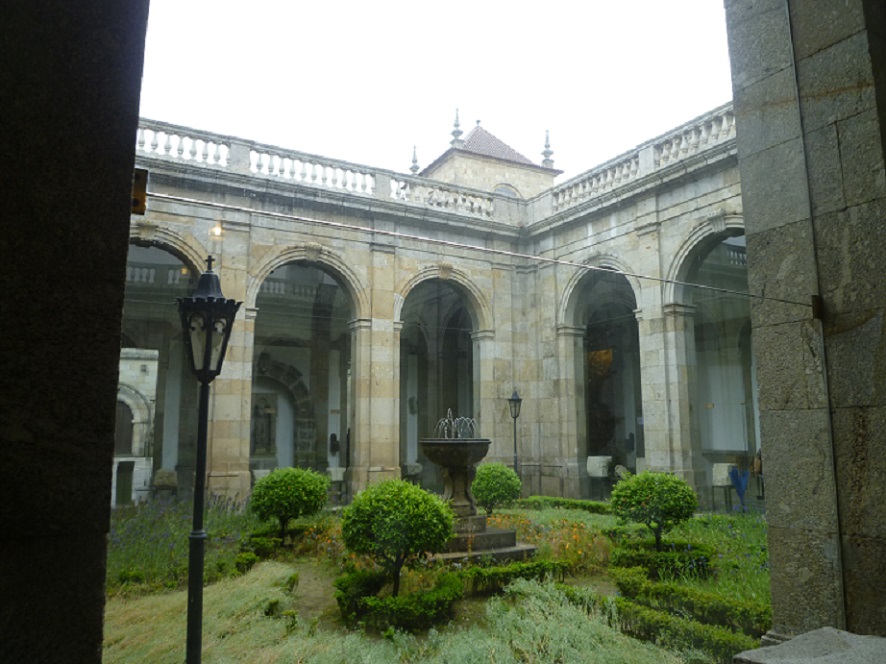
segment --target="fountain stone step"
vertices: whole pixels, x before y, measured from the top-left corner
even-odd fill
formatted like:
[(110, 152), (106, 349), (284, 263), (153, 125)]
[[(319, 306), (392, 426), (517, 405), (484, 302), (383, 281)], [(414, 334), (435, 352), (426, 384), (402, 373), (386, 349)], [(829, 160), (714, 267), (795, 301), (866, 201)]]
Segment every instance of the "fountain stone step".
[(464, 533), (459, 533), (447, 543), (446, 552), (488, 551), (493, 549), (514, 547), (517, 543), (516, 538), (516, 532), (512, 530), (505, 530), (494, 528), (487, 528), (484, 532)]
[(536, 546), (521, 543), (511, 547), (499, 548), (484, 550), (457, 551), (437, 554), (433, 557), (435, 560), (447, 562), (458, 562), (466, 559), (470, 562), (479, 562), (484, 559), (491, 559), (498, 563), (505, 562), (526, 560), (534, 556), (536, 550)]

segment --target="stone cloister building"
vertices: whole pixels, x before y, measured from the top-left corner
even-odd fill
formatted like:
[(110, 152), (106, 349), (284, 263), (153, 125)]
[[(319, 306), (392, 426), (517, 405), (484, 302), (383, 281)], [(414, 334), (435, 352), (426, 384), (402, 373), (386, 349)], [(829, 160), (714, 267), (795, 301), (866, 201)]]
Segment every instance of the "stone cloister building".
[(158, 470), (175, 473), (179, 492), (188, 492), (193, 476), (197, 383), (186, 369), (174, 298), (189, 294), (208, 254), (215, 256), (225, 296), (242, 301), (223, 373), (213, 384), (208, 482), (212, 492), (244, 498), (255, 478), (278, 466), (346, 469), (343, 489), (351, 493), (378, 479), (406, 476), (431, 489), (441, 489), (441, 478), (417, 446), (447, 411), (476, 419), (480, 434), (493, 440), (488, 459), (512, 464), (515, 444), (507, 399), (516, 388), (524, 399), (515, 442), (526, 492), (578, 497), (596, 495), (603, 486), (588, 474), (587, 457), (612, 457), (612, 465), (675, 471), (709, 499), (713, 464), (734, 463), (745, 469), (759, 447), (743, 224), (732, 107), (727, 104), (559, 185), (548, 145), (540, 165), (517, 153), (479, 124), (464, 136), (456, 123), (451, 147), (424, 170), (407, 175), (154, 121), (140, 121), (135, 162), (149, 171), (148, 213), (131, 218), (121, 363), (115, 501), (146, 498)]

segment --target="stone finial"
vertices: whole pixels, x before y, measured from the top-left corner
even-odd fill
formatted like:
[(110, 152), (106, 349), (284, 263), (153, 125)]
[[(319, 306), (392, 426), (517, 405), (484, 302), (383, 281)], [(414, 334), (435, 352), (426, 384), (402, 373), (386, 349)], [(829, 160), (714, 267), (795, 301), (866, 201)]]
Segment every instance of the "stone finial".
[(418, 164), (416, 146), (414, 146), (412, 160), (412, 164), (409, 170), (414, 175), (416, 175), (420, 169)]
[(464, 143), (460, 138), (463, 133), (460, 129), (458, 108), (456, 112), (453, 131), (451, 132), (453, 139), (450, 143), (451, 146), (455, 148), (459, 148), (463, 147)]
[(549, 132), (550, 131), (546, 130), (545, 147), (544, 151), (541, 153), (544, 158), (542, 165), (547, 168), (553, 168), (555, 162), (550, 158), (554, 152), (550, 148)]

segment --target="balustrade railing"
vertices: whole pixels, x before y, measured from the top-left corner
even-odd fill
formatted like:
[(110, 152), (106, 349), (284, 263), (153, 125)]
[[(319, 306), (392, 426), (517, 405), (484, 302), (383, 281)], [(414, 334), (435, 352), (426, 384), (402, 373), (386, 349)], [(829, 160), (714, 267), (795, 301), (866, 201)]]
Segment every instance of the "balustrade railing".
[(181, 284), (188, 284), (190, 276), (187, 270), (183, 273), (181, 268), (161, 266), (150, 264), (131, 264), (127, 264), (126, 282), (133, 284), (160, 285), (173, 286)]
[(553, 212), (564, 210), (670, 166), (689, 157), (697, 155), (735, 138), (735, 122), (731, 102), (623, 155), (590, 170), (554, 188), (551, 192)]
[(483, 191), (449, 185), (385, 170), (210, 133), (160, 122), (141, 119), (136, 144), (137, 155), (223, 170), (248, 176), (274, 179), (300, 185), (348, 193), (356, 196), (395, 201), (409, 205), (438, 209), (457, 214), (486, 219), (494, 218), (496, 209), (493, 195)]

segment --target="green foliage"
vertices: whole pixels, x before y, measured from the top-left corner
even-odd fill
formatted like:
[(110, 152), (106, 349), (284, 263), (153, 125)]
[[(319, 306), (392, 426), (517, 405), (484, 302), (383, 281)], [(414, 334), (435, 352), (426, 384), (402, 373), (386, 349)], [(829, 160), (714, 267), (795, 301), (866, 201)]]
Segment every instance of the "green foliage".
[(282, 544), (282, 540), (277, 537), (268, 537), (256, 535), (251, 535), (241, 544), (241, 548), (245, 551), (250, 551), (255, 554), (258, 558), (265, 559), (272, 557), (276, 551)]
[(476, 471), (476, 476), (472, 484), (472, 492), (477, 503), (486, 510), (487, 515), (491, 514), (494, 508), (500, 505), (509, 503), (520, 496), (522, 485), (520, 478), (512, 469), (500, 463), (481, 464)]
[(541, 581), (550, 578), (564, 579), (569, 570), (568, 563), (548, 560), (534, 560), (536, 561), (517, 562), (507, 565), (486, 567), (472, 566), (460, 571), (459, 575), (474, 595), (499, 592), (516, 579), (533, 580)]
[(255, 484), (249, 503), (251, 511), (264, 521), (276, 519), (280, 527), (280, 538), (285, 539), (286, 527), (290, 520), (315, 514), (325, 505), (330, 484), (329, 477), (309, 469), (293, 468), (281, 468), (273, 471)]
[(246, 551), (238, 554), (235, 560), (235, 566), (239, 573), (244, 574), (252, 568), (259, 559), (257, 555), (251, 552)]
[(683, 480), (667, 473), (652, 473), (647, 471), (623, 480), (616, 484), (611, 493), (610, 506), (612, 513), (621, 519), (644, 524), (654, 533), (657, 550), (661, 550), (662, 535), (681, 523), (691, 518), (698, 506), (697, 498), (692, 488)]
[(717, 551), (711, 561), (716, 565), (718, 574), (708, 579), (684, 578), (685, 583), (726, 597), (739, 598), (758, 604), (771, 605), (771, 596), (768, 551), (766, 540), (767, 530), (765, 518), (760, 512), (723, 514), (702, 514), (675, 528), (671, 535), (706, 543)]
[(610, 574), (623, 596), (649, 608), (665, 611), (674, 615), (690, 615), (699, 622), (707, 624), (724, 626), (758, 639), (771, 628), (772, 616), (771, 607), (767, 604), (722, 596), (673, 582), (659, 583), (649, 581), (643, 568), (629, 568), (627, 569), (611, 569)]
[(371, 556), (393, 579), (393, 595), (399, 594), (400, 574), (403, 566), (427, 555), (441, 551), (452, 535), (453, 515), (451, 508), (438, 497), (404, 480), (390, 480), (372, 485), (355, 497), (350, 506), (343, 510), (341, 520), (342, 537), (345, 545), (351, 552)]
[(701, 650), (708, 654), (711, 662), (719, 664), (731, 664), (734, 654), (759, 647), (759, 641), (745, 634), (733, 632), (726, 627), (701, 623), (694, 620), (682, 618), (644, 606), (622, 597), (612, 598), (616, 608), (613, 626), (617, 626), (625, 634), (674, 650)]
[[(188, 501), (179, 502), (160, 499), (112, 510), (107, 555), (106, 591), (110, 596), (118, 593), (133, 594), (178, 588), (186, 585), (189, 553), (189, 534), (192, 528), (192, 504)], [(237, 575), (235, 560), (239, 553), (242, 534), (250, 531), (258, 525), (256, 517), (234, 502), (213, 498), (207, 501), (204, 521), (207, 537), (205, 552), (204, 583), (210, 583), (229, 576)]]
[(334, 595), (343, 619), (347, 624), (353, 624), (364, 612), (362, 605), (363, 601), (366, 597), (377, 595), (387, 582), (387, 574), (382, 570), (356, 570), (338, 577), (334, 582), (336, 590)]
[(371, 596), (364, 598), (361, 604), (362, 613), (361, 620), (365, 626), (381, 631), (393, 628), (411, 632), (425, 630), (451, 618), (453, 605), (463, 594), (462, 583), (455, 573), (442, 573), (438, 578), (435, 587), (431, 590), (403, 595), (384, 597)]
[(711, 561), (714, 555), (714, 549), (703, 544), (680, 541), (669, 542), (662, 550), (654, 550), (652, 541), (646, 540), (625, 540), (610, 553), (610, 567), (641, 567), (647, 570), (649, 577), (657, 580), (675, 578), (705, 578), (711, 573)]
[(604, 515), (610, 513), (610, 508), (608, 503), (600, 501), (596, 501), (542, 496), (529, 496), (531, 497), (520, 499), (515, 501), (515, 507), (533, 510), (541, 510), (551, 508), (569, 509), (580, 510), (593, 514), (599, 514)]

